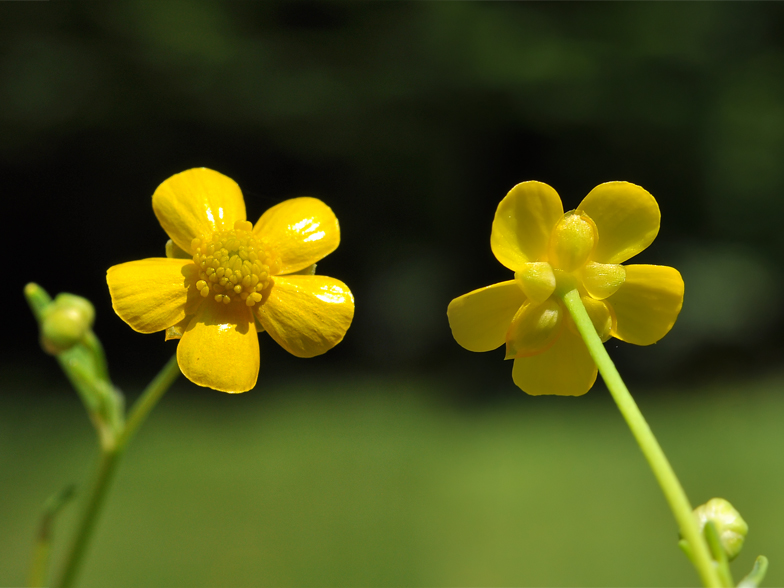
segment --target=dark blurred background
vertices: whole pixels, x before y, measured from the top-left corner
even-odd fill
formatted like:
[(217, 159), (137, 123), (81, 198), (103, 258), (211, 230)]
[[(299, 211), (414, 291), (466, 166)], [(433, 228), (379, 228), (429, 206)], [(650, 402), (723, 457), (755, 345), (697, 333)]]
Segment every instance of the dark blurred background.
[[(774, 378), (760, 398), (777, 397), (782, 351), (780, 297), (784, 240), (784, 7), (781, 3), (186, 2), (166, 1), (100, 3), (0, 2), (0, 159), (7, 246), (26, 258), (18, 265), (6, 256), (6, 321), (10, 321), (0, 371), (12, 421), (31, 406), (43, 406), (65, 388), (55, 362), (40, 353), (35, 326), (22, 297), (23, 284), (34, 280), (54, 294), (63, 290), (91, 298), (97, 309), (96, 331), (106, 346), (114, 379), (133, 397), (176, 349), (160, 335), (137, 335), (113, 314), (105, 281), (106, 268), (121, 262), (162, 255), (166, 238), (151, 209), (151, 194), (165, 178), (191, 167), (207, 166), (230, 176), (243, 188), (250, 221), (282, 199), (305, 195), (322, 198), (341, 220), (342, 245), (319, 265), (319, 272), (345, 281), (356, 295), (356, 318), (343, 343), (324, 356), (307, 361), (294, 359), (262, 335), (262, 374), (256, 391), (259, 412), (287, 391), (291, 379), (304, 378), (317, 403), (341, 402), (404, 380), (442, 407), (434, 412), (535, 411), (544, 406), (579, 411), (583, 405), (527, 398), (513, 384), (502, 351), (472, 355), (453, 342), (444, 313), (451, 298), (510, 277), (489, 251), (490, 226), (497, 203), (518, 182), (534, 179), (552, 184), (570, 210), (598, 183), (621, 179), (641, 185), (658, 198), (663, 224), (656, 242), (632, 262), (669, 264), (681, 270), (687, 286), (683, 312), (671, 335), (649, 349), (612, 341), (609, 350), (636, 393), (664, 411), (661, 390), (679, 385), (680, 397), (711, 399), (716, 384), (738, 383), (727, 396), (741, 399), (746, 381)], [(389, 582), (450, 584), (559, 583), (558, 576), (419, 575), (412, 573)], [(171, 403), (198, 397), (206, 412), (221, 411), (226, 397), (183, 383), (173, 390)], [(331, 583), (322, 576), (284, 576), (272, 583)], [(601, 384), (581, 402), (606, 406)], [(32, 529), (33, 515), (21, 513), (18, 533)], [(684, 577), (659, 578), (649, 583), (692, 582), (689, 570)], [(384, 584), (384, 580), (359, 574), (354, 583)], [(617, 443), (633, 445), (623, 430)], [(561, 583), (592, 583), (580, 576)], [(732, 401), (726, 419), (738, 410)]]

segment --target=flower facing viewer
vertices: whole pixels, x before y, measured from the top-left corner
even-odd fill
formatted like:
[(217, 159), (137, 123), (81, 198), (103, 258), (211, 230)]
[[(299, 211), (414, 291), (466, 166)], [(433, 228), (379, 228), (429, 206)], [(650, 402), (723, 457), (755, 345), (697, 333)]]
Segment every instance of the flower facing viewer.
[(326, 352), (342, 340), (351, 323), (354, 311), (353, 297), (347, 286), (334, 278), (315, 275), (315, 264), (338, 247), (340, 236), (338, 221), (330, 208), (318, 199), (306, 197), (290, 199), (267, 210), (254, 225), (247, 221), (243, 196), (236, 182), (213, 170), (198, 167), (172, 176), (158, 187), (152, 199), (154, 213), (171, 240), (167, 247), (167, 257), (145, 259), (113, 266), (106, 273), (114, 311), (137, 332), (150, 333), (166, 330), (166, 339), (178, 339), (177, 360), (183, 375), (196, 384), (227, 392), (244, 392), (256, 386), (260, 359), (257, 331), (265, 331), (282, 347), (297, 357), (312, 357)]
[(506, 359), (514, 359), (513, 379), (520, 388), (530, 394), (582, 395), (591, 388), (596, 378), (597, 368), (559, 296), (576, 288), (600, 338), (605, 341), (612, 337), (638, 345), (654, 344), (673, 327), (682, 305), (684, 286), (680, 273), (672, 267), (652, 265), (619, 265), (649, 246), (659, 231), (660, 213), (656, 199), (642, 188), (628, 182), (608, 182), (595, 187), (574, 211), (564, 213), (560, 198), (553, 188), (543, 183), (531, 181), (516, 185), (499, 204), (492, 226), (491, 247), (496, 258), (514, 273), (514, 279), (476, 290), (453, 300), (447, 312), (453, 336), (460, 345), (471, 351), (489, 351), (506, 344)]

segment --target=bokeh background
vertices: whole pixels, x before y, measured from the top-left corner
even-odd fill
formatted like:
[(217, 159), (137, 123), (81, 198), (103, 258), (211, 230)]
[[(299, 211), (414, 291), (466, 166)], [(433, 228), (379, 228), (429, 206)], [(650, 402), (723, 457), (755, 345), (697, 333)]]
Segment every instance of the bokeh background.
[[(262, 336), (262, 371), (255, 391), (231, 397), (180, 381), (164, 399), (127, 453), (81, 578), (84, 586), (325, 586), (690, 585), (699, 580), (676, 546), (678, 532), (652, 477), (601, 383), (581, 399), (527, 397), (514, 386), (502, 352), (472, 355), (452, 341), (444, 311), (452, 297), (510, 277), (489, 251), (489, 233), (495, 206), (515, 183), (533, 178), (553, 185), (571, 209), (599, 182), (622, 179), (642, 185), (657, 198), (664, 216), (660, 236), (636, 261), (676, 266), (686, 279), (685, 307), (671, 334), (652, 348), (607, 344), (696, 504), (718, 495), (733, 501), (752, 527), (746, 549), (733, 568), (740, 579), (760, 552), (772, 559), (767, 585), (783, 584), (784, 396), (781, 294), (784, 230), (784, 5), (777, 3), (180, 2), (164, 1), (102, 3), (0, 2), (0, 177), (3, 181), (6, 334), (0, 371), (0, 585), (23, 584), (40, 506), (51, 493), (89, 478), (96, 452), (90, 424), (52, 359), (43, 354), (21, 291), (27, 281), (89, 297), (97, 308), (96, 332), (107, 347), (113, 377), (131, 401), (174, 351), (175, 343), (133, 332), (112, 313), (104, 275), (112, 264), (161, 255), (166, 238), (152, 212), (149, 199), (159, 182), (190, 167), (209, 166), (235, 179), (244, 191), (250, 220), (285, 198), (310, 194), (329, 203), (341, 221), (342, 245), (318, 269), (349, 284), (357, 300), (356, 318), (343, 343), (319, 359), (297, 360)], [(55, 558), (60, 557), (76, 513), (74, 504), (56, 527)]]

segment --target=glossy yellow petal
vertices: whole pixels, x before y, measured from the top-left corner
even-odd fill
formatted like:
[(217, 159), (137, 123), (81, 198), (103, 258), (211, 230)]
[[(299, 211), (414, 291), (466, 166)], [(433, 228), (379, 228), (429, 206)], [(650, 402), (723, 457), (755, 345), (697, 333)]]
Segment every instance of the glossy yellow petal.
[(516, 385), (529, 395), (549, 395), (578, 396), (586, 393), (594, 384), (598, 370), (580, 336), (572, 328), (563, 328), (560, 336), (551, 347), (541, 354), (515, 359), (513, 370), (513, 379)]
[(475, 290), (451, 301), (446, 311), (453, 337), (465, 349), (476, 352), (490, 351), (504, 344), (507, 332), (516, 313), (527, 299), (517, 282), (511, 280)]
[(609, 305), (616, 318), (616, 326), (611, 335), (617, 338), (638, 345), (647, 345), (655, 343), (668, 333), (674, 324), (682, 307), (684, 292), (684, 284), (680, 273), (672, 267), (651, 265), (627, 265), (626, 270), (626, 280), (616, 293), (605, 300)]
[(317, 198), (301, 197), (284, 201), (266, 211), (260, 218), (254, 227), (253, 232), (271, 246), (280, 263), (278, 274), (289, 274), (300, 271), (317, 262), (336, 249), (340, 241), (340, 231), (337, 218), (329, 207)]
[(498, 205), (492, 227), (491, 238), (491, 248), (496, 258), (505, 266), (514, 271), (519, 271), (526, 262), (541, 261), (546, 256), (548, 243), (553, 229), (563, 216), (563, 207), (559, 196), (553, 188), (541, 182), (531, 181), (516, 185)]
[(260, 361), (258, 336), (253, 321), (250, 309), (242, 303), (236, 302), (224, 305), (207, 299), (191, 321), (177, 346), (177, 357), (179, 366), (183, 374), (195, 384), (230, 393), (244, 392), (253, 388), (257, 380)]
[(305, 358), (323, 354), (342, 340), (353, 319), (354, 309), (354, 299), (348, 287), (337, 279), (318, 275), (276, 276), (269, 298), (261, 305), (254, 308), (257, 317), (264, 328), (276, 342), (293, 355)]
[(245, 204), (239, 186), (231, 179), (218, 172), (205, 168), (195, 168), (175, 175), (164, 181), (155, 191), (152, 201), (155, 214), (163, 228), (176, 245), (189, 254), (193, 254), (191, 243), (194, 238), (210, 234), (217, 230), (232, 230), (236, 220), (246, 220)]
[(640, 186), (626, 182), (608, 182), (595, 187), (584, 199), (577, 210), (584, 212), (592, 219), (598, 229), (598, 241), (590, 258), (600, 263), (609, 264), (621, 263), (647, 248), (658, 234), (660, 223), (660, 210), (655, 198)]
[(187, 309), (198, 303), (198, 293), (190, 286), (197, 278), (198, 273), (195, 264), (189, 260), (161, 258), (151, 258), (122, 264), (111, 267), (107, 272), (107, 280), (114, 309), (118, 316), (138, 332), (151, 333), (163, 330), (176, 324), (185, 317)]
[(528, 304), (522, 306), (513, 319), (506, 336), (506, 360), (534, 355), (542, 353), (552, 345), (559, 337), (563, 324), (563, 310), (555, 299), (549, 299), (540, 305)]

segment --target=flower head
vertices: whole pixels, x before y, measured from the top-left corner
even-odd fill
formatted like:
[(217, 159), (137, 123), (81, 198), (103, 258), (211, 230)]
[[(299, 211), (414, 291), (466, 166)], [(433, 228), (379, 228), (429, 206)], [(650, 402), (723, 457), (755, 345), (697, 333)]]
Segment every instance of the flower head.
[(135, 330), (146, 334), (166, 330), (166, 339), (178, 339), (177, 360), (184, 375), (196, 384), (227, 392), (244, 392), (256, 386), (260, 359), (257, 332), (265, 331), (282, 347), (299, 358), (320, 355), (340, 343), (352, 321), (355, 301), (347, 285), (333, 278), (315, 275), (315, 264), (338, 247), (340, 236), (338, 221), (330, 208), (318, 199), (306, 197), (290, 199), (267, 210), (254, 225), (246, 219), (245, 203), (238, 185), (231, 179), (208, 168), (196, 168), (172, 176), (159, 186), (152, 197), (153, 209), (161, 225), (171, 239), (166, 248), (167, 257), (145, 259), (113, 266), (106, 273), (114, 311)]
[(516, 185), (499, 204), (492, 226), (491, 247), (496, 258), (514, 273), (514, 279), (476, 290), (453, 300), (447, 312), (453, 335), (460, 345), (471, 351), (489, 351), (506, 344), (506, 359), (514, 359), (513, 379), (520, 388), (530, 394), (582, 395), (591, 388), (596, 378), (597, 368), (558, 294), (576, 288), (601, 339), (605, 341), (612, 337), (638, 345), (657, 343), (672, 327), (682, 307), (684, 284), (679, 272), (669, 266), (620, 264), (651, 245), (659, 230), (660, 212), (655, 198), (642, 188), (628, 182), (608, 182), (595, 187), (575, 210), (564, 213), (560, 198), (553, 188), (543, 183), (531, 181)]

